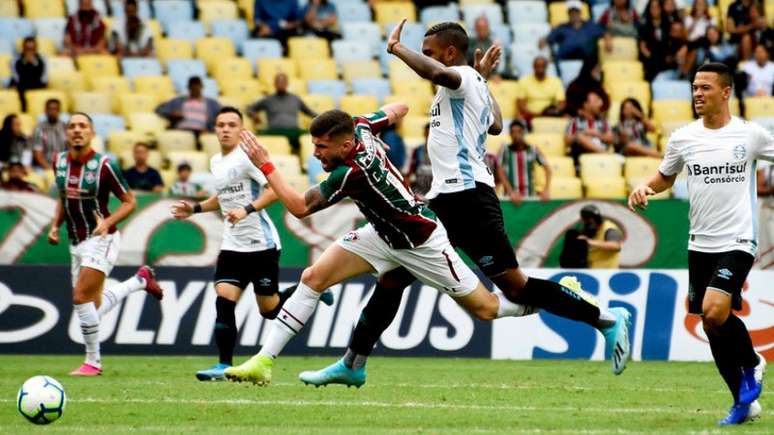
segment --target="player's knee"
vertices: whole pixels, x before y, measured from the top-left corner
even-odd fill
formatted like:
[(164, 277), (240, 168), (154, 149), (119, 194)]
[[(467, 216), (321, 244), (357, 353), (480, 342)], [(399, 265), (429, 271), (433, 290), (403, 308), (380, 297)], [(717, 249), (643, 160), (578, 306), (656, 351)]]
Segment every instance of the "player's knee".
[(486, 306), (481, 307), (481, 308), (474, 310), (472, 314), (479, 320), (485, 321), (489, 321), (493, 320), (497, 318), (497, 311), (496, 307)]
[(305, 285), (316, 291), (326, 288), (326, 283), (327, 277), (322, 273), (313, 265), (303, 270), (301, 277), (301, 282)]
[(709, 333), (717, 329), (725, 323), (729, 315), (728, 310), (720, 306), (713, 304), (708, 304), (703, 307), (703, 325), (705, 332)]
[(78, 305), (93, 301), (88, 293), (80, 289), (73, 289), (72, 301), (74, 305)]

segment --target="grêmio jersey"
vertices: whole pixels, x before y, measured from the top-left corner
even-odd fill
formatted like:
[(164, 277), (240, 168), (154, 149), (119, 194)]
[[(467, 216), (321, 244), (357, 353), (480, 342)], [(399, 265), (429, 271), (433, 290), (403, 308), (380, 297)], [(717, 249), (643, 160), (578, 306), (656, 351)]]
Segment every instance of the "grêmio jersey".
[(461, 75), (461, 82), (458, 90), (439, 87), (431, 107), (428, 143), (428, 151), (432, 167), (433, 177), (432, 185), (427, 197), (432, 199), (441, 193), (451, 193), (475, 188), (476, 181), (494, 187), (494, 176), (484, 160), (486, 151), (485, 144), (489, 128), (495, 120), (492, 111), (492, 102), (486, 82), (474, 68), (467, 66), (455, 66), (451, 67)]
[[(92, 150), (80, 159), (73, 159), (67, 151), (57, 153), (53, 162), (53, 167), (58, 194), (64, 210), (69, 240), (73, 245), (77, 245), (90, 237), (91, 233), (97, 226), (97, 216), (104, 219), (111, 215), (108, 206), (110, 192), (119, 197), (130, 190), (117, 164), (104, 155)], [(112, 234), (117, 230), (114, 225), (108, 231)]]
[(720, 129), (707, 129), (700, 119), (677, 130), (670, 137), (667, 150), (659, 170), (665, 177), (680, 173), (684, 165), (687, 169), (687, 182), (690, 205), (690, 224), (689, 249), (709, 253), (742, 250), (755, 256), (757, 249), (757, 206), (756, 159), (774, 160), (774, 137), (761, 126), (733, 116), (729, 123)]
[(322, 194), (331, 205), (346, 197), (350, 197), (374, 228), (380, 237), (393, 249), (406, 249), (421, 245), (426, 241), (438, 225), (434, 213), (421, 202), (406, 185), (402, 176), (386, 157), (381, 140), (375, 136), (388, 125), (388, 117), (382, 110), (368, 115), (353, 117), (355, 132), (355, 143), (351, 153), (342, 165), (333, 170), (327, 179), (318, 185)]

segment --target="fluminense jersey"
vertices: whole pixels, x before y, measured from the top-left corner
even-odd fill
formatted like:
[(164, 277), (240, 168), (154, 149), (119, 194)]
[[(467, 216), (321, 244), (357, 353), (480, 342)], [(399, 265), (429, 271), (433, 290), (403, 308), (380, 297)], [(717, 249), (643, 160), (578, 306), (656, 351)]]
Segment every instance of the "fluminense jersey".
[[(73, 159), (67, 151), (58, 153), (55, 157), (53, 167), (57, 187), (65, 215), (68, 234), (71, 244), (76, 245), (88, 238), (97, 225), (97, 216), (104, 219), (111, 215), (108, 206), (110, 192), (114, 193), (117, 197), (127, 192), (129, 188), (117, 164), (104, 155), (92, 150), (81, 159)], [(117, 230), (114, 225), (108, 231), (112, 234)]]
[(388, 117), (382, 110), (365, 116), (353, 117), (355, 129), (355, 146), (345, 162), (334, 170), (319, 186), (322, 194), (330, 204), (337, 202), (346, 197), (350, 197), (385, 242), (394, 249), (412, 248), (423, 244), (437, 227), (435, 214), (421, 202), (416, 199), (412, 191), (405, 184), (402, 176), (386, 157), (380, 140), (375, 136), (388, 125)]
[(707, 129), (699, 119), (676, 131), (670, 137), (667, 150), (659, 170), (665, 176), (677, 175), (686, 165), (688, 176), (687, 180), (690, 205), (690, 226), (689, 249), (702, 252), (725, 252), (733, 250), (742, 250), (755, 256), (757, 248), (757, 210), (756, 159), (774, 160), (774, 137), (761, 126), (733, 116), (727, 125), (719, 129)]
[[(238, 146), (226, 155), (219, 153), (211, 157), (210, 166), (211, 173), (215, 178), (215, 185), (220, 206), (222, 212), (232, 209), (242, 208), (251, 203), (261, 195), (267, 183), (265, 176), (255, 167), (241, 148)], [(259, 210), (250, 214), (234, 225), (224, 219), (224, 230), (221, 250), (241, 252), (252, 252), (273, 249), (281, 249), (280, 240), (275, 227), (265, 210)]]
[(494, 187), (494, 176), (484, 161), (485, 143), (489, 128), (493, 123), (492, 102), (486, 82), (474, 68), (467, 66), (453, 66), (452, 68), (461, 75), (461, 84), (457, 90), (439, 87), (432, 105), (430, 116), (430, 128), (428, 142), (428, 151), (432, 165), (433, 177), (432, 188), (426, 197), (433, 198), (440, 193), (451, 193), (475, 188), (476, 181)]

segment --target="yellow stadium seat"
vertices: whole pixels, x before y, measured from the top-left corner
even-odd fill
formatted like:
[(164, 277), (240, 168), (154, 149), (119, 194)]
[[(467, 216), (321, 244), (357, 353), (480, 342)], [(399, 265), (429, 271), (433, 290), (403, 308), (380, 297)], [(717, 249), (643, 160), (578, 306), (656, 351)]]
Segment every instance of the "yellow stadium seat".
[(428, 81), (420, 79), (407, 80), (391, 80), (391, 87), (393, 95), (409, 95), (427, 97), (432, 98), (434, 94), (432, 84)]
[(389, 104), (397, 102), (405, 103), (409, 108), (408, 116), (428, 116), (432, 102), (432, 97), (409, 95), (390, 95), (385, 97), (383, 104)]
[(44, 175), (38, 173), (33, 171), (28, 171), (26, 175), (24, 175), (23, 180), (31, 184), (40, 192), (46, 192), (48, 188), (47, 179)]
[(193, 172), (207, 172), (209, 169), (209, 158), (204, 152), (196, 151), (171, 151), (165, 154), (170, 163), (170, 168), (177, 168), (180, 163), (187, 162), (191, 167)]
[(47, 66), (49, 71), (70, 72), (76, 72), (75, 63), (71, 57), (63, 56), (52, 56), (46, 58)]
[(388, 62), (388, 77), (392, 80), (422, 80), (420, 76), (409, 67), (405, 63), (399, 59), (390, 59)]
[(584, 183), (588, 180), (594, 178), (607, 178), (622, 177), (623, 157), (617, 154), (597, 153), (589, 153), (587, 154), (582, 154), (579, 159), (580, 172), (580, 176)]
[(314, 150), (314, 145), (312, 141), (312, 138), (310, 134), (304, 134), (299, 137), (300, 147), (300, 156), (302, 164), (305, 166), (307, 158), (313, 154)]
[(347, 82), (351, 82), (353, 80), (361, 78), (380, 78), (382, 75), (381, 69), (377, 61), (354, 61), (343, 64), (343, 77)]
[(749, 97), (745, 99), (746, 117), (748, 119), (759, 117), (769, 117), (774, 116), (774, 97)]
[(286, 181), (293, 188), (298, 191), (302, 192), (306, 191), (309, 187), (309, 181), (307, 175), (295, 175), (297, 176), (288, 177)]
[(198, 2), (199, 18), (208, 27), (210, 22), (215, 20), (234, 19), (238, 18), (238, 13), (237, 6), (233, 1), (221, 0)]
[(291, 60), (286, 58), (267, 58), (257, 60), (257, 67), (258, 77), (261, 83), (272, 88), (275, 76), (279, 73), (284, 73), (291, 79), (298, 76), (295, 63)]
[(153, 39), (153, 43), (155, 47), (157, 43), (163, 38), (162, 32), (162, 28), (159, 22), (155, 19), (144, 20), (148, 27), (151, 32)]
[(179, 130), (167, 130), (161, 132), (156, 135), (158, 147), (162, 152), (177, 151), (192, 151), (196, 150), (196, 139), (193, 133), (189, 131)]
[(536, 147), (545, 155), (549, 157), (558, 156), (566, 156), (566, 148), (563, 134), (555, 133), (530, 133), (525, 136), (525, 141), (529, 144)]
[(72, 98), (72, 109), (79, 112), (103, 114), (108, 114), (112, 113), (112, 104), (111, 97), (109, 94), (102, 92), (77, 92), (71, 94)]
[(66, 93), (62, 91), (43, 89), (33, 90), (27, 91), (25, 95), (27, 100), (27, 113), (35, 117), (43, 113), (45, 109), (45, 103), (48, 99), (55, 98), (60, 100), (64, 108), (70, 107), (69, 104), (69, 99)]
[(221, 88), (230, 81), (235, 80), (248, 80), (253, 78), (253, 67), (251, 63), (248, 59), (235, 57), (219, 60), (214, 67), (214, 73), (213, 75)]
[(638, 100), (643, 108), (650, 106), (651, 96), (650, 86), (648, 82), (642, 81), (617, 81), (615, 82), (609, 82), (607, 88), (611, 101), (622, 101), (628, 98), (634, 98)]
[(408, 22), (412, 22), (416, 21), (416, 10), (413, 3), (406, 1), (398, 1), (394, 2), (379, 2), (374, 5), (375, 21), (381, 26), (392, 23), (396, 24), (401, 22), (402, 19), (406, 18)]
[(65, 17), (66, 14), (64, 6), (64, 2), (60, 1), (44, 0), (23, 0), (24, 9), (25, 13), (25, 17), (32, 19), (35, 18), (60, 17)]
[(288, 39), (288, 57), (293, 60), (298, 61), (306, 59), (311, 59), (330, 58), (330, 49), (327, 40), (323, 38), (307, 36), (300, 36), (298, 37), (292, 37)]
[(657, 158), (649, 157), (627, 157), (624, 163), (624, 176), (627, 180), (637, 178), (645, 178), (654, 175), (658, 170), (661, 160)]
[(609, 83), (621, 81), (644, 81), (644, 73), (642, 64), (638, 61), (616, 60), (612, 60), (601, 64), (605, 82)]
[(132, 112), (127, 114), (126, 116), (128, 123), (127, 123), (130, 130), (151, 135), (151, 136), (155, 137), (160, 133), (166, 130), (168, 122), (163, 118), (152, 112)]
[(244, 117), (248, 106), (256, 101), (255, 97), (244, 95), (222, 95), (218, 98), (218, 102), (223, 106), (229, 106), (234, 107), (242, 111), (243, 115), (243, 123), (245, 123), (245, 128), (249, 130), (251, 129), (247, 128), (247, 124), (250, 120), (250, 117)]
[[(133, 166), (134, 166), (133, 148), (124, 150), (118, 154), (119, 159), (122, 169), (125, 170)], [(160, 168), (163, 164), (163, 158), (161, 152), (158, 150), (148, 150), (148, 165), (154, 168)]]
[(586, 198), (603, 199), (622, 199), (626, 198), (626, 182), (622, 177), (618, 176), (619, 177), (598, 177), (585, 180), (584, 185), (586, 189)]
[(400, 127), (400, 131), (402, 136), (411, 136), (415, 137), (418, 136), (423, 137), (425, 126), (429, 123), (428, 118), (421, 116), (407, 116), (403, 118)]
[(176, 95), (173, 83), (168, 76), (139, 76), (134, 78), (134, 91), (143, 94), (152, 94), (157, 96), (158, 101), (162, 101), (170, 99)]
[(547, 164), (551, 168), (552, 172), (552, 177), (575, 177), (575, 167), (573, 159), (571, 157), (563, 156), (546, 156)]
[[(55, 56), (58, 51), (54, 42), (54, 41), (49, 38), (45, 37), (36, 37), (35, 40), (36, 40), (37, 48), (38, 53), (44, 57), (48, 57)], [(16, 41), (16, 49), (20, 54), (22, 50), (23, 38), (18, 38)]]
[(515, 80), (502, 80), (498, 82), (490, 81), (489, 84), (490, 92), (500, 107), (503, 119), (511, 119), (517, 117), (517, 111), (516, 100), (519, 96), (519, 83)]
[[(568, 22), (569, 18), (569, 14), (565, 2), (554, 2), (549, 4), (549, 20), (551, 27), (555, 27), (561, 24)], [(590, 17), (590, 12), (587, 4), (583, 2), (581, 12), (582, 18), (587, 21)]]
[(299, 71), (300, 77), (305, 80), (338, 80), (338, 74), (336, 64), (333, 59), (302, 59), (297, 61), (297, 70)]
[(263, 87), (256, 79), (241, 79), (239, 80), (234, 80), (228, 81), (221, 86), (221, 93), (226, 96), (246, 96), (256, 101), (262, 97)]
[(115, 154), (120, 154), (121, 152), (133, 150), (134, 145), (139, 142), (144, 142), (146, 138), (144, 134), (134, 131), (112, 131), (108, 137), (108, 150)]
[(23, 133), (28, 136), (31, 136), (35, 127), (37, 124), (37, 117), (30, 115), (26, 113), (18, 113), (17, 115), (21, 122), (21, 128)]
[(175, 59), (193, 59), (193, 45), (187, 40), (165, 38), (158, 41), (154, 40), (156, 55), (161, 62), (166, 62)]
[(199, 136), (199, 141), (202, 147), (202, 151), (206, 153), (209, 156), (213, 156), (213, 155), (221, 152), (221, 147), (216, 135), (212, 133), (206, 133)]
[(740, 103), (738, 99), (732, 97), (729, 101), (729, 107), (731, 115), (736, 116), (741, 116), (740, 105)]
[(604, 42), (602, 38), (599, 39), (598, 44), (598, 49), (600, 61), (603, 65), (608, 62), (613, 61), (637, 61), (639, 52), (639, 49), (636, 38), (622, 37), (614, 37), (612, 40), (612, 51), (608, 52), (604, 47)]
[(125, 117), (132, 113), (150, 113), (154, 112), (158, 102), (156, 95), (150, 94), (129, 93), (125, 94), (119, 95), (120, 107), (120, 113)]
[(257, 136), (258, 142), (264, 146), (268, 150), (271, 155), (287, 155), (291, 153), (291, 147), (288, 139), (284, 136), (262, 135)]
[[(510, 140), (509, 136), (504, 131), (497, 135), (487, 135), (485, 143), (485, 149), (487, 153), (490, 153), (499, 157), (502, 147), (507, 145)], [(427, 119), (425, 117), (425, 123), (427, 123)]]
[(562, 199), (577, 199), (582, 198), (582, 185), (580, 179), (573, 177), (553, 177), (551, 183), (549, 194), (551, 199), (561, 200)]
[(5, 54), (0, 56), (0, 79), (5, 79), (11, 77), (11, 56)]
[(689, 121), (693, 120), (692, 102), (681, 100), (661, 100), (652, 102), (652, 116), (653, 120), (660, 124), (667, 121)]
[(6, 114), (17, 113), (21, 112), (21, 107), (18, 93), (16, 90), (4, 89), (0, 89), (0, 113)]
[(295, 177), (302, 175), (300, 162), (298, 157), (294, 155), (284, 155), (272, 154), (272, 162), (278, 170), (282, 173), (284, 177)]
[(537, 117), (532, 120), (532, 133), (551, 133), (564, 135), (566, 131), (568, 121), (564, 118), (556, 117)]
[(121, 75), (117, 59), (111, 55), (81, 55), (76, 60), (79, 71), (90, 78), (110, 76), (111, 77)]
[(50, 70), (48, 86), (49, 88), (66, 92), (79, 92), (88, 90), (89, 85), (84, 74), (77, 72)]
[[(298, 95), (307, 93), (307, 81), (299, 78), (291, 78), (288, 84), (288, 92)], [(275, 93), (275, 89), (273, 85), (269, 89), (267, 93), (271, 94)]]
[[(319, 113), (336, 108), (336, 104), (332, 96), (326, 95), (300, 95), (303, 101), (315, 112)], [(311, 118), (302, 114), (301, 119), (301, 128), (307, 129), (311, 122)]]
[(660, 133), (662, 138), (666, 138), (668, 139), (671, 134), (676, 130), (688, 124), (688, 121), (681, 120), (679, 121), (665, 121), (660, 124)]
[(340, 109), (353, 115), (367, 114), (376, 111), (378, 108), (378, 101), (376, 97), (371, 95), (344, 95), (339, 102)]
[(92, 88), (94, 91), (105, 92), (111, 95), (112, 105), (112, 111), (117, 114), (120, 110), (120, 105), (119, 96), (123, 94), (130, 93), (131, 89), (129, 81), (124, 77), (99, 77), (91, 80)]
[(204, 62), (210, 72), (214, 71), (215, 64), (227, 59), (236, 57), (236, 50), (232, 40), (225, 37), (209, 37), (196, 40), (195, 45), (196, 57)]
[[(627, 178), (626, 181), (627, 186), (630, 192), (639, 186), (645, 183), (650, 179), (651, 176), (640, 178)], [(648, 201), (654, 200), (670, 199), (671, 193), (672, 189), (671, 188), (656, 194), (648, 197)]]
[(4, 0), (0, 2), (0, 17), (19, 17), (19, 12), (18, 4), (16, 0)]

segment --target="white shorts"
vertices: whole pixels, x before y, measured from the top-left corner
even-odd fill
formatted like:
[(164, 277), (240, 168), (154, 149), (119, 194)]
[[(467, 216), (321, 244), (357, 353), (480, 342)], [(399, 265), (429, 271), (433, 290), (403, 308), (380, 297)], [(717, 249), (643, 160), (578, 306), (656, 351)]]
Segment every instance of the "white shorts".
[(350, 232), (339, 239), (337, 244), (348, 251), (358, 255), (369, 263), (379, 275), (402, 266), (412, 273), (421, 282), (453, 297), (461, 297), (472, 293), (479, 284), (479, 279), (467, 265), (461, 259), (449, 242), (445, 228), (439, 222), (438, 226), (425, 243), (413, 249), (393, 249), (379, 236), (371, 224)]
[(121, 234), (117, 231), (102, 237), (90, 237), (76, 245), (70, 245), (71, 263), (71, 276), (73, 288), (75, 287), (81, 268), (86, 267), (98, 270), (104, 273), (106, 277), (109, 276), (117, 260), (120, 247)]

